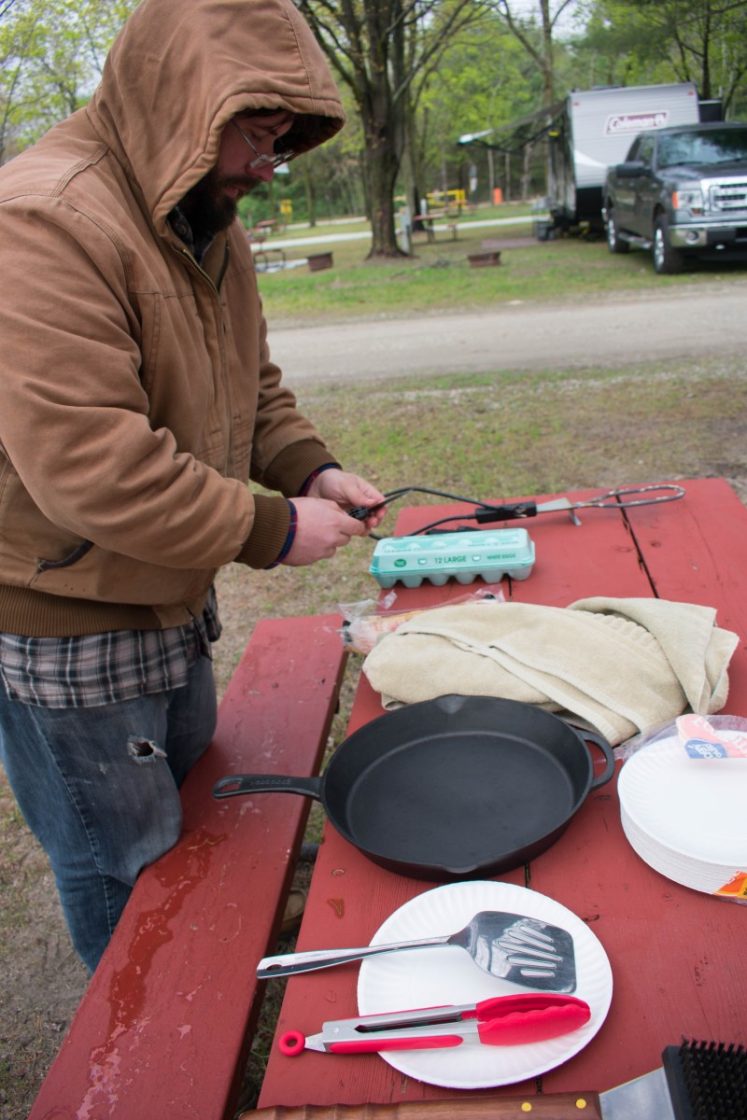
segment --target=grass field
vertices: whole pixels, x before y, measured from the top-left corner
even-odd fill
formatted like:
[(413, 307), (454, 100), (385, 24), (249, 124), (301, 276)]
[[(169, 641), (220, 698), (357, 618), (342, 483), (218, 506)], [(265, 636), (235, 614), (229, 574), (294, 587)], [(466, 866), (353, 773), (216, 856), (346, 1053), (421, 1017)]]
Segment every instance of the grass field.
[[(747, 379), (742, 361), (716, 359), (706, 362), (659, 362), (634, 367), (510, 374), (500, 372), (454, 378), (414, 378), (374, 383), (305, 387), (299, 394), (300, 407), (318, 423), (340, 459), (376, 482), (383, 491), (409, 485), (425, 486), (487, 501), (594, 486), (612, 487), (650, 481), (717, 474), (736, 479), (747, 473), (747, 451), (743, 442)], [(266, 614), (297, 614), (333, 611), (339, 602), (355, 602), (376, 593), (368, 568), (373, 542), (365, 538), (354, 540), (333, 559), (307, 568), (283, 568), (249, 574), (236, 566), (223, 570), (219, 583), (226, 633), (215, 650), (219, 680), (225, 683), (256, 620)], [(381, 529), (391, 531), (396, 505)], [(413, 494), (412, 504), (437, 500)]]
[[(276, 324), (478, 309), (513, 300), (552, 301), (623, 292), (636, 296), (650, 289), (658, 291), (700, 283), (714, 283), (745, 268), (725, 264), (723, 269), (703, 266), (676, 276), (655, 276), (648, 253), (610, 254), (603, 238), (568, 237), (544, 243), (533, 240), (530, 207), (507, 205), (477, 211), (460, 219), (456, 241), (441, 231), (431, 243), (422, 232), (414, 236), (413, 256), (365, 263), (371, 240), (335, 241), (335, 236), (365, 231), (365, 223), (289, 230), (269, 238), (265, 244), (271, 246), (308, 235), (323, 239), (312, 245), (295, 245), (284, 250), (289, 262), (305, 260), (310, 254), (328, 251), (333, 254), (333, 268), (312, 273), (306, 265), (260, 275), (260, 286), (269, 324)], [(498, 267), (471, 268), (468, 257), (479, 252), (484, 239), (500, 239), (512, 242)], [(500, 226), (483, 226), (486, 221), (502, 221)]]

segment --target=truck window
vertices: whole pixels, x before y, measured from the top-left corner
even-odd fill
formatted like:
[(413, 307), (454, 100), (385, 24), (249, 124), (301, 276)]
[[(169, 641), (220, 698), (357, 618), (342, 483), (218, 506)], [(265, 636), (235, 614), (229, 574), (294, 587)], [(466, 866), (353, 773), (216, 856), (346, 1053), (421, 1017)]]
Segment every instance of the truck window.
[(654, 138), (650, 136), (644, 136), (640, 138), (637, 159), (647, 167), (651, 168), (653, 164), (654, 142)]
[(726, 129), (710, 131), (706, 133), (686, 132), (661, 138), (659, 150), (659, 167), (669, 167), (678, 164), (691, 164), (710, 165), (747, 159), (747, 129)]
[(639, 151), (641, 142), (641, 138), (638, 136), (631, 146), (626, 157), (626, 161), (633, 162), (639, 160)]

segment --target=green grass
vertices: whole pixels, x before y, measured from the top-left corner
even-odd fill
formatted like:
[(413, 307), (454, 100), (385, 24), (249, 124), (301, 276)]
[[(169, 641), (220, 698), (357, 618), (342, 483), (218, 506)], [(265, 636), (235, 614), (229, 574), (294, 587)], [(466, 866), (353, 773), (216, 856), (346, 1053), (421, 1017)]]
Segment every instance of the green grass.
[[(301, 406), (309, 415), (318, 416), (330, 441), (344, 460), (377, 477), (386, 490), (413, 482), (470, 493), (483, 498), (576, 486), (614, 485), (663, 473), (688, 474), (695, 463), (702, 467), (722, 457), (725, 416), (734, 415), (738, 397), (743, 404), (745, 380), (741, 365), (714, 362), (664, 362), (622, 370), (553, 371), (404, 380), (376, 384), (310, 388), (301, 394)], [(365, 413), (356, 424), (353, 413), (364, 397)]]
[[(494, 208), (461, 218), (458, 238), (452, 241), (444, 231), (430, 244), (422, 233), (414, 236), (413, 257), (365, 263), (370, 240), (338, 242), (331, 239), (339, 232), (366, 231), (365, 223), (308, 230), (289, 230), (268, 240), (268, 246), (286, 237), (310, 235), (330, 238), (312, 246), (297, 246), (285, 250), (289, 260), (305, 259), (310, 253), (332, 251), (333, 268), (313, 273), (304, 267), (260, 274), (260, 286), (268, 321), (277, 324), (479, 309), (514, 300), (545, 301), (588, 299), (612, 292), (640, 293), (650, 290), (657, 292), (698, 283), (717, 283), (745, 268), (725, 263), (720, 269), (697, 267), (680, 275), (663, 277), (654, 274), (649, 253), (610, 254), (604, 241), (571, 237), (540, 243), (532, 238), (528, 206)], [(480, 251), (482, 240), (524, 238), (526, 247), (510, 246), (503, 251), (499, 267), (474, 268), (469, 265), (469, 255)], [(474, 226), (475, 222), (496, 216), (522, 219), (509, 226)]]
[[(489, 502), (585, 487), (608, 487), (709, 475), (739, 478), (747, 475), (743, 428), (747, 397), (747, 374), (741, 359), (694, 361), (672, 360), (619, 369), (557, 370), (422, 378), (300, 387), (299, 407), (317, 423), (342, 463), (372, 479), (384, 491), (417, 484)], [(331, 560), (305, 568), (280, 567), (268, 572), (247, 572), (233, 565), (218, 576), (222, 612), (230, 623), (214, 654), (220, 681), (227, 682), (253, 624), (262, 616), (334, 612), (339, 605), (375, 596), (378, 588), (368, 572), (373, 541), (357, 538)], [(384, 534), (392, 531), (398, 507), (394, 504), (381, 529)], [(432, 503), (435, 499), (413, 493), (409, 504)]]
[[(306, 236), (321, 237), (333, 237), (341, 233), (370, 233), (370, 224), (364, 217), (356, 218), (352, 217), (320, 222), (312, 227), (305, 223), (290, 224), (282, 227), (270, 235), (270, 242), (288, 238)], [(535, 212), (532, 204), (525, 202), (505, 203), (500, 206), (488, 206), (483, 204), (471, 211), (466, 209), (456, 217), (461, 226), (468, 227), (484, 220), (497, 219), (505, 221), (514, 217), (523, 224), (533, 216)]]

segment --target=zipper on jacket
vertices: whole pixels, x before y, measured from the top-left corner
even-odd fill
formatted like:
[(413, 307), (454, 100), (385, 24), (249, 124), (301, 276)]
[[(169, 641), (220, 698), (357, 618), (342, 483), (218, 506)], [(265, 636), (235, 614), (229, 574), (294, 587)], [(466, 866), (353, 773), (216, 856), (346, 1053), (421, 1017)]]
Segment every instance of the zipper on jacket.
[(179, 255), (184, 257), (189, 267), (203, 277), (217, 297), (218, 295), (218, 289), (209, 275), (200, 265), (188, 248), (181, 246), (172, 246)]
[[(226, 451), (226, 457), (224, 463), (224, 473), (228, 476), (233, 460), (233, 426), (231, 420), (233, 413), (233, 404), (230, 380), (228, 376), (228, 366), (226, 354), (226, 340), (227, 329), (225, 316), (219, 297), (218, 302), (218, 312), (220, 319), (220, 330), (221, 364), (228, 415), (226, 428), (227, 432)], [(218, 287), (222, 282), (228, 269), (230, 257), (230, 247), (227, 241), (221, 269), (218, 280)]]

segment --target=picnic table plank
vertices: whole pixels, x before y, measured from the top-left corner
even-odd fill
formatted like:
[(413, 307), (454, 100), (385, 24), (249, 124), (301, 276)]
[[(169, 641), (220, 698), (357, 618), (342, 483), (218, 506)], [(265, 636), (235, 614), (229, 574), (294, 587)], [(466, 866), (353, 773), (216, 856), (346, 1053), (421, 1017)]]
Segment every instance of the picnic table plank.
[[(678, 518), (665, 521), (667, 507), (642, 507), (629, 511), (628, 518), (645, 566), (661, 598), (710, 606), (716, 609), (718, 625), (747, 636), (747, 566), (738, 559), (747, 556), (747, 517), (745, 507), (725, 479), (692, 479), (684, 483), (687, 495), (678, 506)], [(747, 651), (742, 640), (729, 667), (730, 691), (727, 706), (730, 713), (747, 715)]]
[(220, 705), (218, 725), (211, 747), (193, 769), (183, 785), (184, 830), (179, 844), (141, 874), (107, 951), (92, 978), (61, 1049), (32, 1108), (30, 1120), (76, 1118), (130, 1120), (134, 1117), (156, 1117), (160, 1120), (222, 1120), (232, 1105), (245, 1064), (248, 1036), (264, 993), (253, 972), (256, 961), (274, 945), (309, 807), (306, 799), (261, 797), (239, 801), (216, 801), (211, 793), (214, 781), (227, 774), (244, 771), (306, 775), (318, 770), (336, 705), (345, 658), (336, 615), (262, 621), (257, 627)]
[[(564, 1092), (583, 1087), (602, 1091), (660, 1066), (663, 1048), (687, 1038), (747, 1043), (747, 984), (740, 962), (744, 938), (744, 909), (736, 904), (694, 891), (658, 874), (640, 859), (622, 835), (616, 780), (590, 794), (560, 844), (532, 864), (531, 887), (569, 907), (589, 925), (607, 951), (613, 974), (612, 1004), (603, 1028), (576, 1057), (542, 1076), (543, 1092)], [(708, 1007), (708, 1036), (703, 1035), (703, 1003)]]
[[(613, 1002), (605, 1028), (579, 1056), (543, 1077), (544, 1090), (561, 1091), (583, 1084), (595, 1085), (595, 1071), (617, 1067), (621, 1081), (659, 1065), (664, 1046), (702, 1035), (702, 1002), (707, 1000), (709, 1039), (747, 1043), (747, 978), (739, 963), (744, 940), (745, 912), (742, 906), (681, 886), (648, 867), (623, 839), (616, 780), (592, 794), (574, 822), (573, 847), (550, 852), (533, 866), (532, 886), (573, 907), (589, 922), (609, 953), (615, 979)], [(742, 567), (725, 564), (724, 558), (744, 555), (747, 548), (747, 515), (733, 490), (721, 479), (685, 481), (686, 494), (673, 518), (670, 505), (638, 507), (626, 513), (644, 567), (659, 598), (716, 607), (718, 625), (747, 634), (747, 579)], [(747, 716), (747, 652), (742, 641), (729, 666), (730, 691), (726, 707), (730, 714)], [(636, 955), (635, 971), (628, 966), (631, 942), (646, 947)], [(588, 867), (598, 867), (597, 881), (588, 879)], [(586, 876), (587, 890), (579, 899), (578, 885)], [(676, 978), (671, 961), (676, 950)], [(620, 1037), (627, 1039), (624, 1051), (619, 1046)]]

